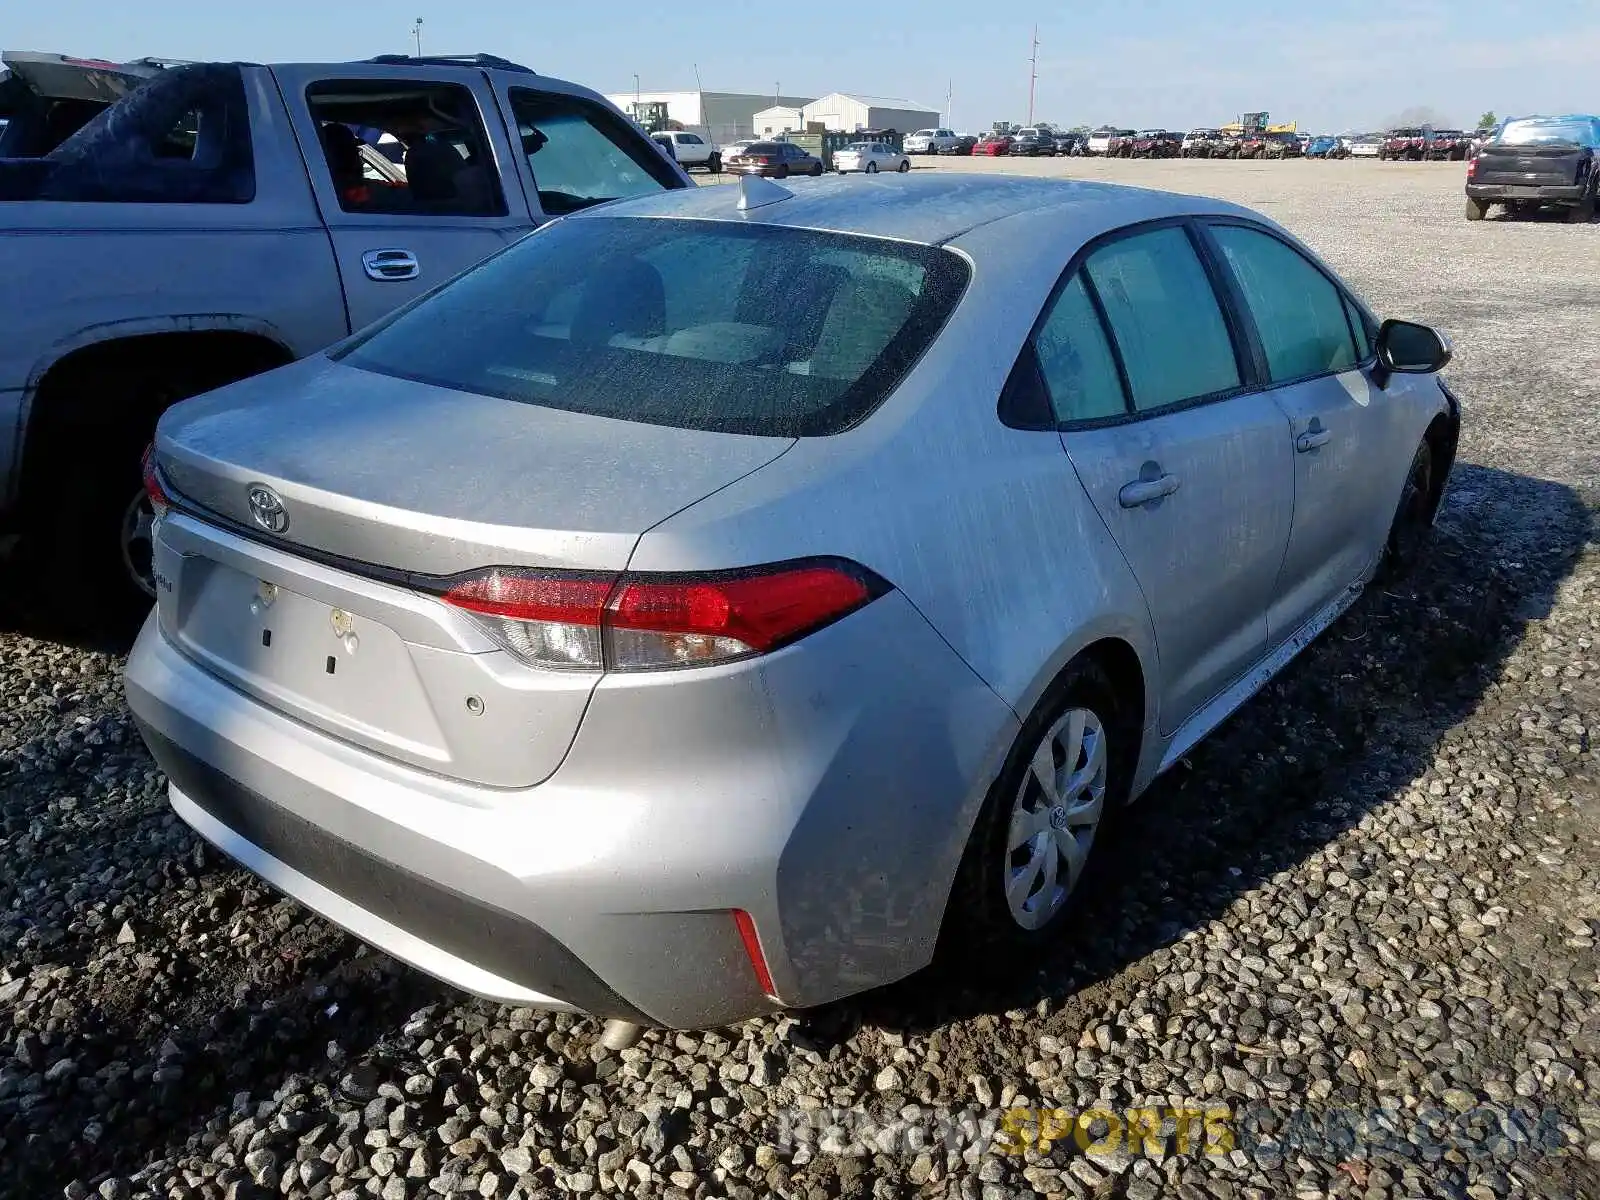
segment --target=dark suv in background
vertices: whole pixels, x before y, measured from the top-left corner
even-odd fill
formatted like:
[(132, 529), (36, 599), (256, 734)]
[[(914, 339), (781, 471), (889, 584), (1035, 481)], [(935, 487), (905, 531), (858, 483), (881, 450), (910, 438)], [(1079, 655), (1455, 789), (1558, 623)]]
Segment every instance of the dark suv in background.
[(1545, 205), (1562, 206), (1570, 223), (1588, 223), (1595, 216), (1600, 177), (1600, 118), (1589, 114), (1549, 117), (1529, 117), (1507, 121), (1467, 164), (1465, 213), (1468, 220), (1482, 220), (1491, 204), (1502, 203), (1512, 212), (1529, 212)]

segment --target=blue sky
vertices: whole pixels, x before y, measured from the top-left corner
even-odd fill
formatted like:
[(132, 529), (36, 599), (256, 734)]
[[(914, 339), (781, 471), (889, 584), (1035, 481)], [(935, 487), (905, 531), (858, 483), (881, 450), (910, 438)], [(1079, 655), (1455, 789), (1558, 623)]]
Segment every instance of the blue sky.
[(877, 0), (862, 8), (807, 4), (819, 23), (777, 29), (782, 6), (620, 1), (581, 4), (500, 0), (408, 0), (408, 6), (364, 0), (282, 0), (237, 4), (222, 0), (49, 0), (29, 5), (17, 0), (0, 23), (0, 46), (122, 59), (151, 54), (172, 58), (320, 61), (408, 50), (413, 17), (423, 16), (425, 52), (491, 51), (604, 91), (632, 91), (635, 72), (646, 90), (695, 87), (695, 64), (706, 89), (816, 95), (835, 90), (905, 97), (939, 110), (951, 86), (955, 125), (972, 129), (1027, 116), (1029, 42), (1034, 22), (1040, 31), (1036, 116), (1055, 122), (1179, 127), (1220, 123), (1252, 109), (1299, 121), (1302, 129), (1335, 131), (1377, 127), (1411, 109), (1428, 107), (1450, 124), (1471, 124), (1480, 112), (1591, 111), (1600, 107), (1600, 4), (1593, 0), (1325, 0), (1299, 15), (1291, 4), (1260, 5), (1258, 19), (1235, 19), (1248, 6), (1173, 0), (1079, 0), (1069, 5), (1027, 5), (1011, 0)]

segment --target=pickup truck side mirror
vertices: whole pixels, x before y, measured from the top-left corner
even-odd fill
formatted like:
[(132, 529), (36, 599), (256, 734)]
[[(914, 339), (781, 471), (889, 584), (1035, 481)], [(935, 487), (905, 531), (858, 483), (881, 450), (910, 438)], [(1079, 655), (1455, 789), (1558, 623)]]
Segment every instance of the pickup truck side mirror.
[(1429, 374), (1441, 370), (1452, 359), (1453, 347), (1445, 335), (1429, 326), (1404, 320), (1388, 319), (1381, 324), (1376, 341), (1376, 354), (1381, 374), (1380, 385), (1392, 373)]

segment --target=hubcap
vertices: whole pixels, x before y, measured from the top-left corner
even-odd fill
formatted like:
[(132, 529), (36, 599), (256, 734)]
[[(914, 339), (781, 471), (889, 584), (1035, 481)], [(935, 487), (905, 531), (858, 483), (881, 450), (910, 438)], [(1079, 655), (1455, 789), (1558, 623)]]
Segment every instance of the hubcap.
[(1004, 883), (1008, 908), (1017, 924), (1028, 931), (1044, 928), (1060, 911), (1080, 879), (1103, 814), (1108, 774), (1106, 736), (1102, 722), (1093, 711), (1077, 707), (1063, 714), (1037, 744), (1013, 802), (1007, 844)]
[(156, 594), (153, 579), (153, 541), (152, 530), (155, 513), (148, 497), (142, 489), (125, 510), (121, 531), (120, 544), (123, 563), (132, 582), (145, 594), (154, 600)]

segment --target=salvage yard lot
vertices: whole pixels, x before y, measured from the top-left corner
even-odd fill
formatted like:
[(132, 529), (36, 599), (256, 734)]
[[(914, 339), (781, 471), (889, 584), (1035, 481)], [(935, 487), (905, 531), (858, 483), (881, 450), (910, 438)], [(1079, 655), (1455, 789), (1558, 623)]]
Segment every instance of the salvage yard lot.
[[(697, 1034), (652, 1033), (621, 1056), (591, 1053), (599, 1024), (469, 1001), (374, 954), (220, 860), (173, 818), (121, 701), (117, 656), (0, 631), (0, 1196), (365, 1196), (629, 1194), (647, 1197), (1129, 1196), (1592, 1196), (1600, 1193), (1600, 763), (1600, 546), (1600, 226), (1462, 217), (1461, 167), (1451, 164), (916, 160), (918, 169), (1004, 171), (1104, 179), (1225, 197), (1272, 215), (1329, 259), (1381, 314), (1419, 318), (1451, 333), (1458, 354), (1447, 375), (1464, 400), (1464, 442), (1433, 553), (1407, 585), (1372, 591), (1290, 670), (1132, 809), (1078, 909), (1076, 933), (1035, 974), (1002, 978), (981, 962), (822, 1013)], [(1022, 1157), (995, 1153), (940, 1122), (958, 1112), (997, 1123), (1001, 1109), (1135, 1110), (1228, 1109), (1212, 1135), (1129, 1141), (1098, 1125)], [(871, 1120), (916, 1104), (925, 1138), (864, 1146)], [(817, 1111), (856, 1110), (825, 1137)]]

